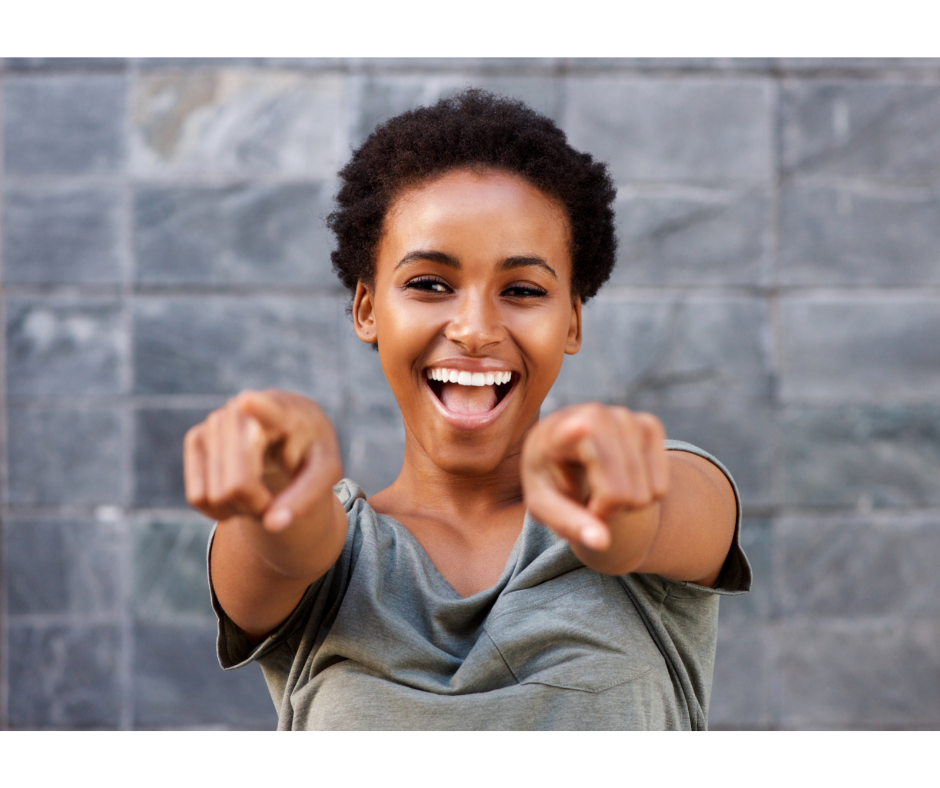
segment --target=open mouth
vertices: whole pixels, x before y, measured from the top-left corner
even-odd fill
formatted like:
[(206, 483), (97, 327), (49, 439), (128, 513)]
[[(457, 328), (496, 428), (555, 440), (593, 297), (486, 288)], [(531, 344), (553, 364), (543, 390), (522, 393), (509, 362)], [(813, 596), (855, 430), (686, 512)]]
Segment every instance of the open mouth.
[(492, 372), (472, 372), (441, 367), (427, 369), (428, 386), (445, 408), (453, 413), (469, 416), (478, 416), (492, 411), (502, 402), (518, 380), (518, 375), (510, 371)]

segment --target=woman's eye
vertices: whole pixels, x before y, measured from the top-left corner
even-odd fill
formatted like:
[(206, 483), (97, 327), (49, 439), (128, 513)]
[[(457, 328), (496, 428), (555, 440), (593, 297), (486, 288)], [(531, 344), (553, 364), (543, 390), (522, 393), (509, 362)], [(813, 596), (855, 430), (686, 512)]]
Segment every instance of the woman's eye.
[(547, 294), (544, 289), (534, 285), (516, 284), (504, 289), (503, 294), (510, 297), (539, 297)]
[(448, 285), (441, 279), (430, 277), (421, 277), (409, 281), (405, 287), (426, 292), (439, 293), (445, 293), (449, 291)]

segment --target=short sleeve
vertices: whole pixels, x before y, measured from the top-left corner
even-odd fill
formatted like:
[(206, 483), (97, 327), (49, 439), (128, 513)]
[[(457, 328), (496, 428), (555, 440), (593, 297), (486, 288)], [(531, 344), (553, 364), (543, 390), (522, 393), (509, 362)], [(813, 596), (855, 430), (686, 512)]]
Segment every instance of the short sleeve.
[(751, 567), (740, 545), (741, 505), (738, 489), (728, 469), (712, 455), (691, 444), (669, 439), (666, 443), (667, 450), (689, 452), (707, 459), (719, 468), (729, 480), (736, 498), (736, 521), (732, 542), (715, 586), (707, 587), (691, 582), (677, 581), (650, 574), (633, 574), (620, 577), (621, 584), (644, 620), (648, 630), (664, 656), (678, 692), (684, 698), (692, 730), (707, 729), (707, 713), (710, 697), (717, 637), (719, 597), (748, 593), (752, 578)]
[[(207, 553), (207, 569), (212, 607), (218, 620), (217, 654), (221, 666), (227, 670), (238, 668), (255, 661), (262, 661), (270, 657), (277, 661), (285, 657), (293, 657), (299, 637), (308, 626), (315, 610), (324, 607), (322, 598), (327, 588), (334, 583), (336, 564), (322, 577), (309, 586), (295, 608), (282, 624), (260, 643), (253, 647), (245, 632), (233, 622), (221, 606), (212, 585), (211, 562), (211, 549), (218, 523), (210, 535)], [(348, 514), (356, 499), (366, 497), (359, 486), (344, 478), (333, 489)], [(350, 526), (345, 546), (337, 564), (348, 562), (354, 529)]]
[(749, 592), (752, 580), (752, 570), (740, 544), (740, 533), (742, 521), (742, 506), (738, 488), (729, 470), (714, 456), (694, 445), (676, 440), (666, 440), (666, 450), (688, 452), (704, 458), (719, 468), (728, 480), (734, 492), (736, 503), (736, 518), (732, 542), (715, 586), (708, 588), (691, 582), (663, 581), (670, 585), (685, 586), (691, 590), (696, 589), (706, 594), (739, 595)]

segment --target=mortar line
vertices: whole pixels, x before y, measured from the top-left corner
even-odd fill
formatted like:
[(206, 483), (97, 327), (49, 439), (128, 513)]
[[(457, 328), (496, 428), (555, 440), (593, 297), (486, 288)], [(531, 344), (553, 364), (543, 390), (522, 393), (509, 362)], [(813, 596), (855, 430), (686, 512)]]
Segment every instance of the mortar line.
[[(771, 528), (773, 533), (777, 517), (782, 509), (780, 427), (783, 410), (780, 393), (783, 371), (781, 367), (783, 342), (780, 309), (780, 282), (782, 153), (781, 78), (778, 74), (770, 80), (770, 99), (769, 104), (771, 143), (771, 198), (770, 237), (767, 282), (768, 325), (766, 338), (768, 357), (772, 375), (771, 410), (774, 416), (769, 433), (770, 477), (769, 481), (770, 497), (777, 511), (772, 519)], [(782, 705), (777, 632), (774, 621), (770, 621), (763, 632), (764, 644), (762, 665), (767, 706), (767, 725), (772, 729), (780, 728)], [(777, 577), (775, 540), (771, 539), (771, 581)]]
[(6, 386), (6, 308), (4, 236), (5, 182), (5, 152), (4, 125), (6, 61), (2, 60), (0, 64), (0, 730), (9, 730), (8, 627), (7, 588), (8, 568), (6, 562), (6, 525), (9, 517), (8, 500), (8, 433), (7, 424), (8, 414)]
[(121, 703), (118, 727), (123, 730), (132, 730), (135, 718), (133, 678), (134, 674), (135, 646), (132, 609), (133, 599), (134, 553), (133, 546), (134, 528), (129, 513), (132, 509), (135, 484), (134, 455), (135, 451), (134, 410), (131, 399), (133, 391), (133, 284), (136, 279), (135, 262), (133, 252), (133, 193), (130, 176), (131, 164), (131, 113), (136, 84), (136, 64), (129, 62), (125, 75), (125, 102), (122, 133), (124, 146), (123, 165), (119, 180), (121, 195), (121, 216), (119, 238), (119, 256), (122, 272), (121, 293), (124, 345), (122, 349), (121, 382), (122, 401), (120, 405), (123, 455), (121, 464), (123, 468), (121, 498), (124, 511), (120, 583), (121, 593), (119, 682), (121, 689)]

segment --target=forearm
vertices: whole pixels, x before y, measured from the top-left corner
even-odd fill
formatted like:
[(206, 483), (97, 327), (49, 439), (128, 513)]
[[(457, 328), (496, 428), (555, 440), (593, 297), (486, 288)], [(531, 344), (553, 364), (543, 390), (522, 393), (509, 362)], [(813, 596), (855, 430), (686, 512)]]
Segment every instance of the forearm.
[(638, 510), (619, 512), (607, 519), (612, 539), (611, 547), (603, 551), (591, 551), (580, 545), (572, 544), (573, 552), (588, 566), (604, 574), (651, 573), (677, 580), (693, 581), (710, 586), (715, 583), (732, 541), (736, 516), (734, 493), (725, 475), (708, 460), (686, 452), (670, 451), (668, 455), (670, 480), (669, 490), (660, 502)]
[(299, 520), (283, 531), (272, 533), (264, 529), (257, 517), (232, 517), (219, 523), (212, 546), (210, 560), (212, 584), (219, 602), (231, 619), (255, 641), (259, 641), (287, 617), (299, 601), (307, 587), (327, 572), (341, 554), (346, 536), (346, 518), (344, 509), (337, 498), (330, 492), (319, 517)]

